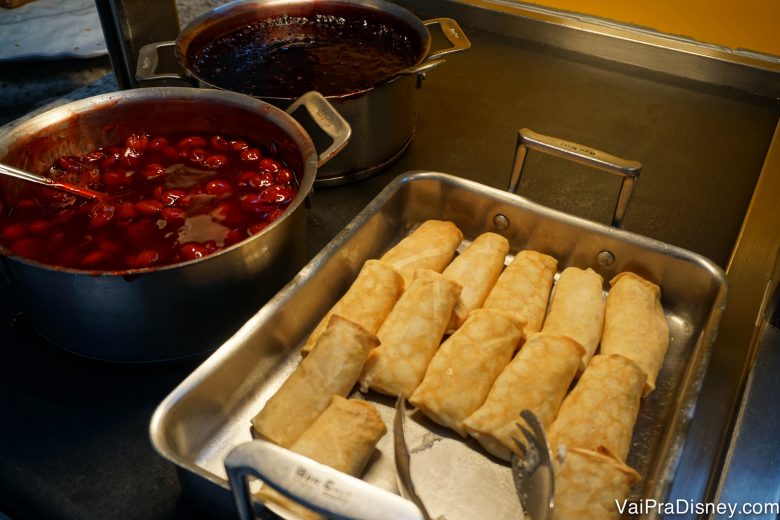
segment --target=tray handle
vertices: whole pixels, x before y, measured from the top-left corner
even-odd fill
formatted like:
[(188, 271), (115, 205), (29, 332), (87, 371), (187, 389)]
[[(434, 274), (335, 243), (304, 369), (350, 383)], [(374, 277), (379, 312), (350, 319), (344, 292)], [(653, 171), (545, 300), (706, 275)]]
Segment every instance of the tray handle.
[(351, 127), (327, 99), (317, 91), (311, 91), (304, 94), (286, 109), (287, 113), (291, 115), (300, 107), (304, 107), (308, 112), (313, 122), (333, 140), (330, 146), (318, 154), (318, 167), (324, 165), (347, 145), (351, 136)]
[(429, 71), (444, 62), (444, 56), (466, 50), (471, 47), (471, 43), (459, 25), (455, 20), (448, 18), (437, 18), (424, 21), (423, 24), (427, 27), (437, 25), (452, 46), (435, 51), (426, 56), (424, 60), (419, 64), (403, 70), (398, 74), (420, 74)]
[(136, 69), (136, 80), (141, 82), (164, 79), (176, 79), (186, 81), (192, 84), (197, 84), (196, 80), (188, 75), (173, 71), (161, 73), (156, 72), (159, 62), (159, 50), (165, 48), (171, 48), (176, 45), (176, 41), (166, 41), (164, 42), (157, 42), (144, 45), (139, 51)]
[(254, 476), (285, 496), (315, 511), (335, 520), (423, 520), (422, 514), (413, 503), (395, 494), (338, 471), (299, 454), (262, 440), (255, 440), (235, 447), (225, 459), (225, 466), (237, 509), (241, 520), (250, 520), (255, 517), (247, 476)]
[(517, 193), (519, 188), (524, 164), (528, 149), (534, 150), (581, 164), (622, 177), (622, 181), (616, 205), (613, 214), (612, 225), (616, 227), (622, 227), (626, 211), (642, 167), (640, 162), (623, 159), (595, 149), (554, 137), (546, 136), (524, 128), (519, 131), (508, 189), (511, 193)]

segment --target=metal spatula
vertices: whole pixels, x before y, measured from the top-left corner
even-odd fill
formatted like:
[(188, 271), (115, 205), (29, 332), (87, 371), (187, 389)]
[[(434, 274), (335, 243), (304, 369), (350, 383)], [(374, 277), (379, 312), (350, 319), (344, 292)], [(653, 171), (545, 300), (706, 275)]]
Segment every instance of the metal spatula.
[(551, 452), (542, 427), (535, 415), (529, 410), (524, 410), (519, 414), (527, 426), (519, 422), (515, 424), (526, 439), (526, 443), (516, 437), (513, 438), (521, 454), (512, 456), (512, 469), (513, 477), (519, 498), (527, 517), (533, 520), (552, 520), (554, 505), (554, 475)]

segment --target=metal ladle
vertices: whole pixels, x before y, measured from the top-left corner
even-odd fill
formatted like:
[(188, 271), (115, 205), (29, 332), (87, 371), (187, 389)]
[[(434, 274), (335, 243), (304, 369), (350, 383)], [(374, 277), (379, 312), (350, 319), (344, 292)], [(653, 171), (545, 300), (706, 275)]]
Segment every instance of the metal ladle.
[(21, 180), (31, 182), (86, 198), (93, 199), (102, 200), (106, 198), (106, 194), (83, 187), (68, 183), (54, 180), (48, 177), (17, 168), (6, 164), (0, 163), (0, 175), (9, 176)]

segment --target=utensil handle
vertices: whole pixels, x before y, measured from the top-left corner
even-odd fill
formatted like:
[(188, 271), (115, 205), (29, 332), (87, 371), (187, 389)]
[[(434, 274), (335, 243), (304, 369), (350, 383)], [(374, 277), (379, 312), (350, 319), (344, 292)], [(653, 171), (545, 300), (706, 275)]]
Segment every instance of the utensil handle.
[(0, 163), (0, 174), (12, 177), (17, 179), (26, 181), (49, 187), (53, 187), (54, 181), (47, 177), (13, 167), (9, 165)]
[(423, 520), (421, 514), (415, 505), (399, 496), (312, 460), (304, 456), (262, 440), (254, 440), (234, 448), (225, 459), (225, 466), (235, 501), (241, 520), (249, 520), (255, 517), (247, 477), (254, 476), (285, 496), (319, 513), (336, 520)]
[(313, 122), (333, 140), (330, 146), (318, 154), (318, 167), (323, 166), (348, 144), (351, 134), (351, 127), (327, 99), (317, 91), (311, 91), (304, 94), (286, 109), (287, 113), (291, 115), (302, 106), (307, 110)]
[(175, 79), (182, 80), (193, 83), (194, 79), (187, 75), (173, 71), (161, 73), (157, 73), (157, 69), (159, 62), (159, 50), (163, 48), (174, 47), (176, 43), (175, 41), (167, 41), (151, 43), (143, 46), (139, 51), (135, 76), (137, 81), (142, 82), (163, 79)]
[(622, 227), (626, 211), (642, 167), (641, 162), (626, 160), (592, 148), (554, 137), (546, 136), (524, 128), (518, 132), (518, 136), (508, 190), (512, 193), (517, 193), (519, 188), (524, 164), (528, 149), (534, 150), (581, 164), (622, 177), (622, 181), (616, 205), (613, 214), (612, 225), (616, 227)]
[(418, 65), (406, 69), (400, 74), (419, 74), (430, 70), (444, 62), (443, 56), (463, 51), (471, 47), (471, 43), (459, 25), (455, 20), (448, 18), (436, 18), (422, 22), (427, 27), (437, 25), (451, 45), (450, 47), (432, 52)]

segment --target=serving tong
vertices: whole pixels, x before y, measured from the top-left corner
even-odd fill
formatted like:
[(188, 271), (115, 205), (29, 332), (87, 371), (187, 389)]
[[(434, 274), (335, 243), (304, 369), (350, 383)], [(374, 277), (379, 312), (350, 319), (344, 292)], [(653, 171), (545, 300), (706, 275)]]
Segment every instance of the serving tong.
[(554, 505), (554, 475), (551, 452), (542, 427), (535, 415), (527, 409), (520, 412), (520, 416), (528, 426), (517, 421), (516, 425), (527, 441), (526, 443), (514, 436), (513, 439), (521, 455), (513, 454), (511, 461), (513, 479), (519, 498), (527, 517), (533, 520), (552, 520)]
[[(514, 453), (511, 460), (512, 474), (517, 493), (527, 518), (531, 520), (552, 520), (554, 504), (554, 476), (551, 452), (542, 426), (534, 413), (527, 409), (520, 412), (520, 416), (527, 426), (519, 422), (515, 424), (528, 442), (512, 437), (520, 452), (520, 456)], [(424, 520), (432, 519), (414, 487), (410, 470), (410, 456), (404, 435), (405, 401), (402, 396), (398, 396), (395, 407), (395, 415), (393, 424), (394, 448), (397, 482), (402, 496), (415, 504), (420, 511)]]

